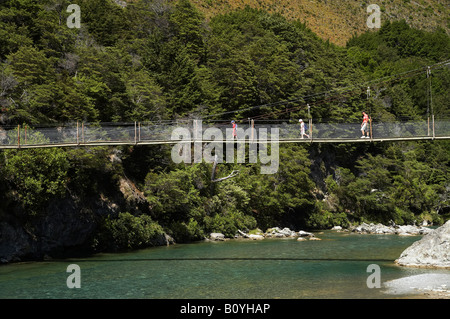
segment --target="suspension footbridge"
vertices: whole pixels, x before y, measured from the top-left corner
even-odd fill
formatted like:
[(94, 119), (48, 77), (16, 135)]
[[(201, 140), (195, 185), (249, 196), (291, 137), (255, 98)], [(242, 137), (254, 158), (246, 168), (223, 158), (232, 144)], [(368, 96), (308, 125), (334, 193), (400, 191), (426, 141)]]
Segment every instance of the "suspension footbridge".
[(231, 125), (207, 123), (198, 120), (181, 122), (177, 124), (127, 123), (74, 123), (70, 124), (35, 127), (23, 126), (0, 127), (0, 149), (17, 149), (63, 147), (141, 145), (155, 145), (185, 143), (268, 143), (362, 143), (437, 140), (443, 140), (450, 139), (450, 120), (431, 120), (399, 122), (401, 121), (370, 123), (368, 136), (362, 138), (361, 123), (314, 123), (311, 119), (306, 130), (306, 136), (301, 137), (300, 124), (287, 121), (272, 123), (251, 121), (247, 124), (240, 124), (234, 137)]
[[(249, 107), (243, 109), (208, 115), (197, 119), (173, 121), (169, 122), (93, 123), (78, 122), (48, 125), (34, 125), (0, 126), (0, 149), (12, 149), (91, 146), (150, 145), (185, 143), (265, 143), (269, 142), (288, 143), (359, 143), (390, 142), (450, 139), (450, 119), (435, 117), (433, 109), (431, 70), (450, 68), (450, 59), (435, 64), (368, 82), (302, 97), (287, 101)], [(313, 98), (315, 105), (326, 103), (335, 103), (344, 97), (353, 96), (361, 96), (361, 90), (367, 88), (367, 108), (370, 109), (370, 85), (380, 86), (389, 85), (394, 81), (415, 77), (426, 76), (427, 84), (427, 113), (420, 119), (382, 121), (370, 119), (365, 138), (362, 138), (361, 123), (324, 122), (322, 119), (314, 120), (310, 112), (310, 105), (302, 102)], [(229, 118), (231, 114), (238, 117), (246, 112), (257, 110), (259, 114), (245, 120), (240, 120), (235, 137), (229, 120), (218, 120), (217, 118)], [(307, 127), (302, 135), (298, 119), (292, 119), (292, 112), (306, 112), (307, 108)], [(288, 120), (279, 120), (280, 114), (291, 113)]]

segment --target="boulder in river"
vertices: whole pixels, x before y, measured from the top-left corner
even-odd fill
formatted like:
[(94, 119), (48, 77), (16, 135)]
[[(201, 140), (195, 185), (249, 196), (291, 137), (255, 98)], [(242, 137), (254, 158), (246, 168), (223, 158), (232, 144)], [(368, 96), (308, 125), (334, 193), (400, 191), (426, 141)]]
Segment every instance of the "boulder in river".
[(420, 226), (408, 225), (404, 225), (402, 226), (396, 226), (395, 229), (395, 233), (402, 236), (421, 235), (427, 234), (428, 233), (432, 231), (432, 229), (426, 227)]
[(247, 237), (254, 240), (260, 240), (264, 239), (264, 236), (263, 236), (259, 234), (251, 234)]
[(210, 235), (210, 239), (214, 241), (221, 241), (225, 240), (225, 238), (224, 234), (220, 233), (211, 233)]
[(302, 239), (319, 240), (321, 239), (316, 238), (314, 234), (309, 232), (303, 231), (301, 230), (297, 232), (290, 229), (286, 227), (282, 229), (278, 227), (270, 228), (264, 233), (258, 229), (256, 233), (248, 234), (240, 230), (237, 231), (236, 238), (245, 238), (255, 240), (261, 240), (265, 238), (298, 238), (299, 242)]
[(405, 250), (402, 253), (396, 261), (397, 264), (404, 266), (420, 267), (443, 268), (450, 268), (450, 221), (447, 221), (444, 225), (434, 230), (432, 230), (420, 240), (415, 242)]
[(359, 225), (351, 227), (350, 230), (353, 232), (364, 234), (395, 234), (405, 236), (423, 235), (431, 231), (431, 229), (426, 227), (421, 226), (409, 225), (402, 225), (404, 226), (397, 225), (387, 226), (379, 223), (377, 224), (369, 223), (371, 224), (363, 223)]
[(300, 230), (298, 233), (298, 236), (301, 237), (314, 237), (316, 236), (312, 233)]
[(273, 227), (275, 228), (270, 228), (266, 231), (265, 236), (271, 238), (269, 237), (276, 238), (295, 237), (297, 236), (297, 232), (293, 231), (286, 227), (282, 229), (281, 229), (278, 227)]

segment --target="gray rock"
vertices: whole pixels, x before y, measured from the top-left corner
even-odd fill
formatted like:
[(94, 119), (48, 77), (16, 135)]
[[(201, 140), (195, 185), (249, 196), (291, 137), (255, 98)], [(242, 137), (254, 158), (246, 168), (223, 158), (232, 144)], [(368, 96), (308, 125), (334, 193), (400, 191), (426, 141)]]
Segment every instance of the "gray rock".
[(405, 226), (397, 226), (396, 229), (395, 233), (399, 235), (405, 236), (416, 235), (423, 235), (428, 233), (432, 231), (431, 229), (425, 227), (419, 226), (407, 225), (403, 225)]
[(210, 239), (212, 240), (221, 241), (225, 240), (225, 238), (224, 234), (220, 233), (211, 233), (210, 235)]
[(264, 238), (264, 236), (256, 234), (251, 234), (247, 237), (253, 240), (263, 240)]
[(270, 228), (266, 231), (265, 236), (266, 237), (271, 238), (269, 237), (279, 238), (296, 237), (297, 235), (298, 234), (294, 231), (293, 231), (286, 227), (282, 229), (281, 229), (278, 227), (273, 227), (275, 228)]
[(443, 226), (431, 231), (420, 240), (415, 242), (409, 247), (403, 251), (399, 258), (396, 261), (397, 264), (404, 266), (421, 267), (444, 268), (450, 268), (450, 221), (447, 221)]
[(395, 234), (403, 236), (418, 235), (423, 235), (431, 231), (429, 228), (424, 227), (420, 226), (408, 225), (400, 226), (396, 225), (388, 226), (381, 224), (372, 224), (363, 223), (361, 224), (350, 228), (351, 231), (363, 234)]
[(298, 236), (301, 237), (314, 237), (314, 234), (312, 233), (300, 230), (298, 233)]
[(295, 231), (293, 231), (288, 228), (284, 228), (279, 232), (282, 234), (286, 237), (295, 237), (297, 235)]

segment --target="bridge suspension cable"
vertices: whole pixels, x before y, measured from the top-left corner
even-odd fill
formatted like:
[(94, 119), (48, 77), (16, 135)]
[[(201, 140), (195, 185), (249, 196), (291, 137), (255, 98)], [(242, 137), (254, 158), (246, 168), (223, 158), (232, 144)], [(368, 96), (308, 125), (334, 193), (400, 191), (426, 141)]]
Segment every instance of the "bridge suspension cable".
[[(439, 62), (429, 66), (422, 67), (391, 75), (363, 82), (348, 86), (302, 96), (291, 99), (247, 107), (204, 116), (200, 118), (205, 119), (254, 110), (264, 108), (284, 106), (302, 101), (304, 104), (288, 109), (292, 111), (305, 108), (307, 107), (308, 102), (311, 103), (312, 98), (317, 98), (323, 96), (328, 97), (331, 95), (337, 97), (333, 99), (328, 98), (326, 99), (322, 99), (322, 102), (314, 102), (315, 105), (331, 102), (337, 99), (344, 94), (350, 94), (350, 96), (360, 94), (368, 87), (374, 87), (400, 80), (413, 77), (427, 72), (427, 78), (429, 73), (431, 74), (431, 70), (442, 68), (450, 64), (450, 60), (444, 60), (446, 61)], [(252, 117), (252, 119), (256, 119), (267, 118), (267, 115), (263, 114)], [(270, 114), (274, 115), (279, 113), (287, 113), (287, 110), (282, 110), (280, 111), (272, 111)]]

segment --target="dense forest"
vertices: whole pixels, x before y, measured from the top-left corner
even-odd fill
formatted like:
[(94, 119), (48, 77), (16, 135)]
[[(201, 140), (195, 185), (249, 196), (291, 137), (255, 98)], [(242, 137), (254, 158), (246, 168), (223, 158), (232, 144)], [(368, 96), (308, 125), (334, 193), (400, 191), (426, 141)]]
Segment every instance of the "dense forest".
[[(411, 28), (405, 21), (385, 22), (381, 29), (353, 37), (344, 48), (318, 38), (305, 24), (249, 7), (215, 16), (208, 21), (190, 1), (139, 0), (121, 6), (111, 0), (12, 0), (0, 2), (0, 125), (35, 125), (76, 122), (135, 122), (168, 123), (175, 120), (207, 117), (212, 120), (239, 121), (270, 115), (270, 119), (298, 123), (298, 117), (307, 118), (306, 103), (312, 104), (311, 115), (314, 121), (361, 122), (361, 112), (370, 104), (372, 121), (416, 120), (427, 118), (431, 112), (439, 119), (450, 118), (450, 68), (444, 67), (432, 71), (432, 105), (429, 99), (427, 73), (412, 77), (394, 76), (450, 59), (450, 36), (441, 28), (431, 32)], [(91, 251), (134, 248), (159, 244), (162, 234), (168, 234), (177, 242), (200, 240), (212, 232), (221, 232), (231, 237), (239, 230), (285, 226), (295, 228), (322, 229), (337, 225), (347, 226), (362, 221), (404, 224), (426, 221), (439, 225), (450, 217), (449, 141), (341, 144), (280, 144), (280, 166), (277, 174), (259, 175), (259, 164), (219, 164), (216, 176), (225, 176), (235, 169), (240, 172), (236, 177), (211, 185), (211, 163), (175, 164), (170, 159), (171, 146), (141, 146), (2, 150), (0, 158), (0, 258), (10, 259), (12, 255), (33, 258), (78, 247)], [(66, 21), (70, 14), (66, 9), (73, 2), (81, 7), (81, 28), (68, 28)], [(390, 79), (374, 86), (369, 101), (361, 84), (380, 78)], [(11, 242), (22, 243), (20, 247), (7, 247)], [(278, 112), (287, 107), (295, 108), (293, 112)]]

